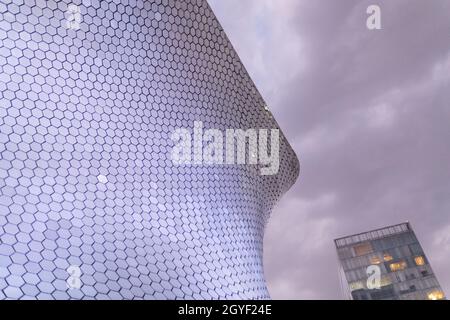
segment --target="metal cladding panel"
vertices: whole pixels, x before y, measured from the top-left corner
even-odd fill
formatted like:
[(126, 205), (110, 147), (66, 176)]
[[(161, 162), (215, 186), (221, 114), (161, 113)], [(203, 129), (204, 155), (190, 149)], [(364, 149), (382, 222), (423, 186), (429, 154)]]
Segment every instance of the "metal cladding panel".
[(178, 128), (192, 128), (194, 121), (201, 121), (206, 129), (249, 128), (279, 128), (239, 59), (206, 1), (139, 1), (135, 0), (87, 1), (0, 0), (0, 298), (77, 299), (194, 299), (269, 298), (263, 274), (262, 253), (264, 228), (272, 208), (280, 197), (296, 180), (299, 170), (298, 160), (285, 138), (281, 135), (279, 172), (275, 175), (261, 176), (258, 165), (175, 165), (170, 157), (174, 144), (170, 135)]

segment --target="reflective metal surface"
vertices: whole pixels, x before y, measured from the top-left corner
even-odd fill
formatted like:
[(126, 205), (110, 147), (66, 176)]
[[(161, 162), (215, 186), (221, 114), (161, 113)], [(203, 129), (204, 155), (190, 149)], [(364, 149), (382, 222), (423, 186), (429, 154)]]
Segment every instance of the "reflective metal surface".
[(77, 299), (167, 299), (268, 298), (262, 267), (263, 232), (272, 207), (297, 178), (299, 167), (297, 158), (283, 136), (280, 146), (280, 168), (277, 175), (261, 176), (257, 165), (208, 165), (176, 166), (169, 160), (173, 143), (169, 135), (178, 127), (192, 127), (194, 121), (201, 121), (209, 128), (278, 128), (206, 1), (95, 1), (0, 0), (0, 298)]

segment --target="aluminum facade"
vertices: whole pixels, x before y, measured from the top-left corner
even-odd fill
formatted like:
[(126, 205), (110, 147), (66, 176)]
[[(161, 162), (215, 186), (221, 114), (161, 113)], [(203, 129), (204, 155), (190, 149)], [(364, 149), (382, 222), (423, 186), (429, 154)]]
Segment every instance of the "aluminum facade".
[(139, 1), (134, 0), (86, 1), (0, 0), (0, 298), (25, 299), (190, 299), (269, 298), (263, 274), (262, 256), (264, 227), (275, 203), (296, 180), (299, 170), (298, 160), (285, 138), (281, 136), (279, 173), (272, 176), (260, 176), (258, 166), (225, 165), (175, 166), (170, 160), (171, 142), (170, 135), (177, 127), (192, 127), (194, 121), (201, 121), (209, 128), (279, 128), (206, 1)]

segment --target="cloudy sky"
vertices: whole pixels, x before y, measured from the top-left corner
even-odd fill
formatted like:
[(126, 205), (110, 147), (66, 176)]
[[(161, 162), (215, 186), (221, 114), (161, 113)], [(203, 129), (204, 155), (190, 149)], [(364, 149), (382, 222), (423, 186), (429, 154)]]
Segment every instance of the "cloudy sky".
[[(397, 0), (393, 1), (333, 0), (208, 0), (253, 79), (300, 159), (301, 171), (299, 179), (274, 211), (265, 236), (265, 273), (273, 299), (337, 299), (341, 297), (333, 238), (405, 221), (411, 222), (446, 294), (450, 293), (450, 0)], [(382, 30), (368, 30), (366, 26), (366, 9), (372, 3), (381, 7)]]

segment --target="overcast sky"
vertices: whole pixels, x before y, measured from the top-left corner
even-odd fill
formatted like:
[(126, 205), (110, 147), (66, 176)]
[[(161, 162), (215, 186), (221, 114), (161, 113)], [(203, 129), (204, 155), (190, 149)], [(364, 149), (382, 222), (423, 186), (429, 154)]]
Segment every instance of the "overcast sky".
[[(243, 62), (300, 159), (301, 173), (296, 185), (285, 196), (274, 211), (265, 236), (265, 271), (271, 296), (275, 299), (341, 299), (333, 238), (410, 220), (446, 294), (450, 296), (450, 0), (397, 0), (393, 1), (331, 0), (208, 0)], [(367, 30), (366, 25), (366, 8), (374, 3), (381, 7), (382, 30)]]

